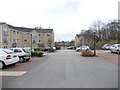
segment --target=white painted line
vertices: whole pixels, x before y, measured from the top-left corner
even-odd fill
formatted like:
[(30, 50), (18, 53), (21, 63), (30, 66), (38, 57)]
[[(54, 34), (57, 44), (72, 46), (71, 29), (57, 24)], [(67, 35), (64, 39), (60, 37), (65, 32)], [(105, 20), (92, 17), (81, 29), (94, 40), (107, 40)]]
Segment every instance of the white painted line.
[(20, 76), (26, 73), (28, 71), (0, 71), (0, 76)]

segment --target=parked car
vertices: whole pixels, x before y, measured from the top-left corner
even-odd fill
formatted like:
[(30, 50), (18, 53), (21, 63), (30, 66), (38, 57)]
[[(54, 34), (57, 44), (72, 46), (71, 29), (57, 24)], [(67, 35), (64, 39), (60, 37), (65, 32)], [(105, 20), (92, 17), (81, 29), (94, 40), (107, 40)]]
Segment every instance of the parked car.
[(56, 50), (56, 47), (48, 47), (41, 50), (43, 51), (47, 51), (52, 50)]
[(115, 44), (113, 45), (112, 45), (111, 49), (111, 53), (115, 53), (120, 54), (120, 44)]
[(76, 51), (83, 50), (90, 50), (89, 46), (81, 46), (77, 48), (76, 47)]
[(60, 50), (62, 48), (60, 46), (56, 46), (56, 50)]
[(51, 47), (55, 50), (56, 50), (56, 47)]
[(41, 50), (43, 51), (47, 51), (51, 49), (52, 49), (52, 47), (48, 47)]
[(111, 45), (109, 50), (111, 50), (113, 47), (113, 45)]
[(19, 58), (17, 54), (16, 54), (12, 51), (8, 49), (0, 49), (0, 69), (4, 68), (8, 65), (14, 64), (15, 65), (19, 60)]
[(31, 57), (31, 52), (30, 48), (12, 48), (9, 50), (11, 50), (18, 54), (19, 58), (19, 62), (29, 61)]
[(103, 50), (110, 50), (110, 47), (113, 45), (109, 44), (104, 44), (102, 47)]
[(70, 46), (66, 48), (69, 50), (70, 49), (76, 49), (76, 47), (74, 46)]

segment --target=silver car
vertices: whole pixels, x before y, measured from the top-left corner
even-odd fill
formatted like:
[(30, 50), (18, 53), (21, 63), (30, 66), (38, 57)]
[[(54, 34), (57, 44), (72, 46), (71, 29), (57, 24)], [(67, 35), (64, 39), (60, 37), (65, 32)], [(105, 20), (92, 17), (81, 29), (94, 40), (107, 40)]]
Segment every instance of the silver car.
[(76, 51), (83, 50), (90, 50), (89, 46), (81, 46), (77, 48)]
[(29, 48), (11, 48), (11, 50), (18, 54), (19, 58), (19, 62), (29, 61), (31, 57), (31, 52)]
[(111, 49), (111, 53), (115, 53), (120, 54), (120, 44), (116, 44), (112, 45), (113, 46), (109, 49)]
[(109, 44), (104, 44), (102, 47), (103, 50), (110, 50), (110, 47), (113, 45)]

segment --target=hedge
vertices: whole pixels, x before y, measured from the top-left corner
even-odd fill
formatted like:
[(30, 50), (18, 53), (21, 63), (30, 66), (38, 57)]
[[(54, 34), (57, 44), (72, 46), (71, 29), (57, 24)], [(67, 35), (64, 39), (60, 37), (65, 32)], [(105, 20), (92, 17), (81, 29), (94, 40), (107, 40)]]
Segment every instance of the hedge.
[(41, 51), (36, 51), (32, 50), (31, 52), (31, 56), (34, 57), (34, 56), (38, 57), (42, 57), (43, 56), (43, 52)]
[(88, 51), (83, 50), (82, 52), (82, 56), (88, 57), (91, 56), (89, 57), (94, 56), (94, 53), (90, 50), (86, 50)]

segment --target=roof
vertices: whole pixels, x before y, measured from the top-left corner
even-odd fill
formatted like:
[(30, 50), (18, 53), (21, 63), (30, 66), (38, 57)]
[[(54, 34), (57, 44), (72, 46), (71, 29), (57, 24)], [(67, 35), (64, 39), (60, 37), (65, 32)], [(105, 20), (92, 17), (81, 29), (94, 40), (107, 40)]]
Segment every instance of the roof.
[[(30, 31), (35, 30), (39, 33), (52, 33), (53, 29), (39, 29), (31, 28), (21, 27), (17, 27), (7, 24), (9, 28), (13, 29), (24, 32), (32, 32)], [(0, 25), (5, 24), (7, 23), (1, 23), (0, 21)]]
[(30, 32), (34, 29), (30, 28), (20, 27), (15, 27), (11, 25), (6, 24), (10, 27), (9, 28), (13, 29), (24, 32)]
[(0, 22), (0, 25), (7, 24), (4, 22)]
[(3, 24), (1, 23), (0, 23), (1, 26)]
[(83, 35), (78, 34), (75, 36), (79, 37)]
[(52, 33), (53, 29), (37, 29), (36, 31), (39, 33)]

